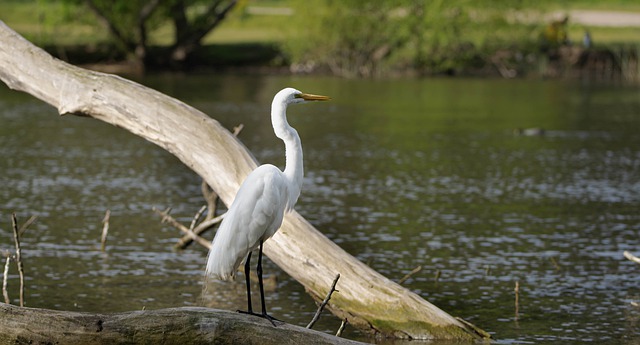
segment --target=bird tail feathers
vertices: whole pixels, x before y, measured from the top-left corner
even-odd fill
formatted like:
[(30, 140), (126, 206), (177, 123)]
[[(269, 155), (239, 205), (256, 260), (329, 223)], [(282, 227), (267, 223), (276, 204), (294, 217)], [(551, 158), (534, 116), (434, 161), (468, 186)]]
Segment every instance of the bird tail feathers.
[[(212, 246), (209, 252), (206, 269), (205, 271), (207, 276), (224, 280), (234, 280), (237, 269), (245, 258), (248, 246), (244, 243), (233, 243), (232, 231), (227, 231), (221, 226), (212, 243)], [(239, 240), (236, 237), (236, 242)]]

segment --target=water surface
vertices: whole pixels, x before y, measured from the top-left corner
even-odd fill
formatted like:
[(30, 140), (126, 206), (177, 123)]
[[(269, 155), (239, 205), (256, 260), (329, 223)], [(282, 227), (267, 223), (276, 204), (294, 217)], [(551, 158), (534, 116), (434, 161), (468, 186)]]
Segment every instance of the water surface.
[[(291, 107), (288, 117), (302, 137), (306, 162), (303, 192), (296, 209), (321, 231), (354, 256), (395, 281), (419, 265), (424, 269), (405, 282), (405, 286), (453, 315), (461, 317), (492, 333), (500, 343), (547, 344), (635, 344), (639, 342), (640, 294), (640, 266), (622, 257), (623, 250), (640, 253), (640, 88), (616, 85), (587, 85), (569, 82), (444, 79), (361, 81), (312, 77), (217, 75), (194, 76), (160, 75), (140, 81), (195, 106), (230, 128), (244, 123), (241, 139), (260, 161), (284, 165), (283, 147), (271, 130), (268, 112), (272, 95), (285, 86), (332, 96), (332, 102)], [(39, 218), (23, 237), (23, 249), (27, 278), (26, 303), (30, 307), (107, 312), (219, 303), (233, 310), (244, 305), (243, 283), (227, 284), (203, 300), (201, 278), (207, 251), (195, 246), (178, 253), (170, 249), (180, 235), (176, 229), (161, 224), (150, 208), (172, 207), (172, 214), (186, 224), (204, 203), (200, 193), (200, 178), (163, 150), (122, 130), (91, 119), (56, 115), (54, 108), (0, 86), (0, 144), (2, 183), (0, 194), (0, 249), (11, 250), (10, 213), (16, 212), (20, 222), (35, 214)], [(274, 316), (294, 324), (307, 325), (316, 308), (301, 286), (267, 260), (266, 272), (277, 276), (277, 286), (268, 293), (268, 305)], [(107, 209), (112, 210), (107, 252), (99, 252), (101, 221)], [(315, 328), (334, 333), (341, 321), (327, 313)], [(514, 128), (545, 128), (543, 136), (514, 136)], [(9, 291), (14, 300), (18, 296), (16, 273), (12, 268)], [(361, 334), (351, 329), (347, 336), (363, 339)], [(517, 310), (514, 288), (519, 283)]]

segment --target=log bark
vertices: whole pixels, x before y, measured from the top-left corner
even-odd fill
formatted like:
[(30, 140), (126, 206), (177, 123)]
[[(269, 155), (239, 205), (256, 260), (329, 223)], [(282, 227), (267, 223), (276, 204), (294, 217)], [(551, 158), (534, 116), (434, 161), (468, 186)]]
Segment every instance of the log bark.
[(275, 345), (322, 344), (356, 345), (361, 343), (293, 325), (280, 323), (275, 328), (268, 320), (257, 317), (251, 317), (235, 312), (204, 308), (191, 307), (133, 311), (121, 313), (99, 314), (18, 307), (0, 302), (0, 345), (9, 344), (65, 344), (69, 345), (120, 344), (245, 344)]
[[(125, 129), (158, 145), (174, 155), (206, 181), (227, 205), (231, 203), (243, 179), (257, 166), (256, 161), (241, 143), (215, 120), (192, 107), (161, 93), (120, 77), (86, 70), (63, 62), (52, 57), (20, 36), (0, 21), (0, 77), (10, 88), (26, 92), (56, 107), (60, 115), (71, 114), (91, 117)], [(456, 339), (473, 340), (486, 338), (487, 334), (453, 317), (417, 295), (386, 278), (347, 253), (324, 236), (295, 211), (287, 214), (281, 228), (274, 237), (265, 243), (265, 254), (291, 276), (303, 285), (314, 298), (321, 301), (330, 287), (334, 277), (339, 273), (341, 278), (327, 309), (354, 326), (392, 337), (420, 339)], [(265, 104), (265, 117), (269, 108)]]

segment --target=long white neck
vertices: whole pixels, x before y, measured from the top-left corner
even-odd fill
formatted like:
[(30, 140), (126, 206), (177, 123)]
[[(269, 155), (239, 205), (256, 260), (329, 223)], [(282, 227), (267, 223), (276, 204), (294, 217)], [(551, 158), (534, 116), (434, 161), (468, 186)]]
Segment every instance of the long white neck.
[(271, 115), (273, 128), (276, 136), (282, 140), (285, 144), (286, 165), (283, 173), (290, 182), (289, 197), (289, 208), (293, 208), (300, 194), (303, 178), (303, 152), (300, 138), (296, 130), (289, 125), (286, 118), (286, 113), (287, 103), (279, 99), (274, 99), (272, 106), (272, 111)]

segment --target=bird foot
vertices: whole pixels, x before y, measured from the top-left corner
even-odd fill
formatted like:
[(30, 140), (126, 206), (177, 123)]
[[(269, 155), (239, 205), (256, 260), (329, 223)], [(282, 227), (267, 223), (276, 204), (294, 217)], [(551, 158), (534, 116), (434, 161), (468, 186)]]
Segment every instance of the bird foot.
[(247, 311), (237, 310), (239, 313), (251, 315), (263, 318), (269, 320), (274, 327), (278, 327), (277, 326), (275, 322), (277, 321), (283, 323), (285, 323), (284, 322), (269, 315), (265, 313), (256, 313), (252, 311)]

